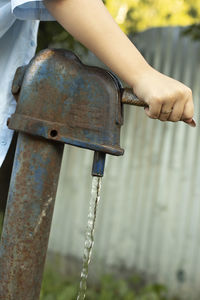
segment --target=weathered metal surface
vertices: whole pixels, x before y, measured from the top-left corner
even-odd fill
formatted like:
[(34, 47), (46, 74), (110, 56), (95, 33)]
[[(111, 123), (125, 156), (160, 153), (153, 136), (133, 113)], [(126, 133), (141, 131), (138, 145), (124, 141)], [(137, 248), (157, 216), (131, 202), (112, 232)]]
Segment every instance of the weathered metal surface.
[(20, 91), (20, 88), (22, 84), (24, 76), (26, 69), (27, 66), (21, 66), (23, 67), (19, 67), (16, 71), (12, 85), (12, 92), (15, 97), (16, 97), (16, 100), (18, 100), (18, 96)]
[(63, 144), (31, 136), (23, 133), (19, 133), (13, 169), (3, 230), (0, 248), (0, 300), (35, 300), (39, 299), (43, 270), (47, 247), (58, 180), (63, 150)]
[[(22, 131), (57, 141), (59, 141), (80, 147), (112, 154), (115, 155), (121, 155), (125, 152), (120, 147), (120, 129), (122, 124), (121, 97), (121, 92), (116, 78), (114, 79), (109, 72), (97, 67), (85, 66), (71, 51), (57, 49), (57, 50), (46, 49), (38, 54), (27, 67), (25, 73), (19, 96), (18, 106), (9, 123), (9, 128)], [(18, 86), (23, 72), (20, 72), (19, 76), (16, 76), (16, 83), (13, 84), (14, 90), (18, 91)]]
[[(16, 112), (8, 121), (8, 127), (24, 133), (20, 133), (16, 151), (15, 159), (8, 199), (7, 209), (3, 229), (0, 252), (0, 299), (5, 300), (36, 300), (39, 296), (43, 270), (50, 228), (63, 148), (63, 143), (68, 143), (73, 145), (98, 151), (94, 156), (92, 175), (103, 177), (105, 161), (105, 153), (116, 155), (122, 155), (124, 151), (120, 147), (120, 128), (122, 124), (121, 86), (117, 79), (110, 73), (101, 69), (83, 65), (76, 56), (70, 52), (62, 50), (45, 50), (35, 57), (29, 65), (19, 68), (16, 72), (12, 87), (13, 94), (18, 102)], [(46, 138), (42, 139), (36, 135)]]

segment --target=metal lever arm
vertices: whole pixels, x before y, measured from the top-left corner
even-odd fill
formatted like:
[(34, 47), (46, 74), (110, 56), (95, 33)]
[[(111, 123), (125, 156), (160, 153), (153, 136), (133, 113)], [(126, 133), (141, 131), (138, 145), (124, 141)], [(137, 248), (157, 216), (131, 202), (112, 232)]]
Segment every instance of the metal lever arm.
[(148, 107), (148, 104), (147, 103), (143, 101), (138, 99), (136, 96), (136, 95), (133, 94), (133, 90), (130, 88), (126, 88), (122, 89), (122, 100), (121, 100), (123, 104), (127, 104), (137, 106), (144, 107)]

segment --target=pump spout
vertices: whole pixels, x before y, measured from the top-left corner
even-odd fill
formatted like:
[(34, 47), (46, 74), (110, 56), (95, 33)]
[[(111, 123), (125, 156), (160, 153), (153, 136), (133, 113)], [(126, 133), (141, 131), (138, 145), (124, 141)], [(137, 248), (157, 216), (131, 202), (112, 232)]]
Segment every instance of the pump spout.
[(94, 154), (93, 164), (92, 169), (92, 176), (103, 177), (104, 173), (105, 161), (106, 157), (106, 153), (102, 152), (95, 151)]

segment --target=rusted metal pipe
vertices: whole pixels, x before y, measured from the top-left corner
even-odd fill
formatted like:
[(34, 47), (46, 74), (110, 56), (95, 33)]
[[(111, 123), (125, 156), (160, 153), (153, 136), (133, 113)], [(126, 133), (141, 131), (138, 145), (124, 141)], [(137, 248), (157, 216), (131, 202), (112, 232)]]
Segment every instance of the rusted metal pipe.
[(106, 154), (102, 152), (95, 151), (93, 161), (92, 172), (92, 176), (103, 177), (104, 173), (104, 169), (105, 165)]
[(134, 93), (133, 95), (133, 89), (129, 88), (125, 88), (121, 89), (122, 91), (122, 96), (121, 100), (122, 104), (127, 104), (137, 106), (144, 107), (148, 107), (147, 103), (141, 100), (140, 101)]
[(43, 271), (49, 236), (52, 217), (60, 169), (63, 150), (63, 144), (22, 133), (19, 133), (15, 156), (10, 188), (9, 192), (0, 248), (0, 300), (38, 300), (40, 292)]

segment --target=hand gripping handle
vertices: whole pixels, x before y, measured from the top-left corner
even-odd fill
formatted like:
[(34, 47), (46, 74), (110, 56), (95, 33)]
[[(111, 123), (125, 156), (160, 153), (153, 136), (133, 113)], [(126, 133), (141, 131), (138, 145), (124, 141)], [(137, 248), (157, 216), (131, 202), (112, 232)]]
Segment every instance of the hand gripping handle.
[[(138, 99), (136, 95), (133, 94), (133, 90), (130, 88), (126, 88), (122, 89), (122, 100), (121, 100), (123, 104), (127, 104), (142, 107), (148, 107), (148, 105), (147, 103), (143, 101)], [(183, 122), (184, 122), (192, 127), (196, 127), (196, 123), (193, 118), (191, 122), (190, 120), (189, 124), (186, 119), (186, 121), (183, 120)]]

